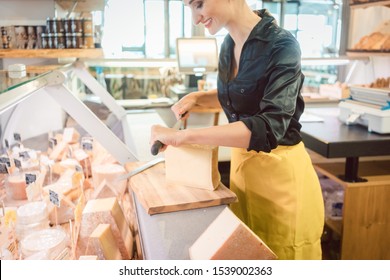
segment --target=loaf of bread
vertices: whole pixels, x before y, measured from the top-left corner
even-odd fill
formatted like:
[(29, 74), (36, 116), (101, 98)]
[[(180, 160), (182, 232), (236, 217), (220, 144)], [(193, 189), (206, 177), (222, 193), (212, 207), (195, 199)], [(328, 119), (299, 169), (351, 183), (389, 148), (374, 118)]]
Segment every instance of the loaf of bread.
[(357, 44), (354, 45), (353, 49), (360, 50), (382, 50), (383, 46), (388, 38), (390, 37), (390, 35), (384, 34), (380, 32), (374, 32), (370, 34), (362, 37)]

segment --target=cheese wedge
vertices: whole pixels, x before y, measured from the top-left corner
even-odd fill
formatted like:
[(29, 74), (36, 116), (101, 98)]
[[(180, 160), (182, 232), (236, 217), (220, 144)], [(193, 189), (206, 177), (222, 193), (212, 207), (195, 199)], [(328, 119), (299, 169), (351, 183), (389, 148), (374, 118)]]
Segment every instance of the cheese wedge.
[(115, 238), (111, 230), (111, 226), (108, 224), (99, 224), (92, 233), (89, 238), (87, 250), (87, 254), (92, 255), (96, 255), (99, 260), (122, 260), (121, 254), (115, 240)]
[(94, 255), (83, 255), (79, 257), (78, 260), (98, 260), (98, 256)]
[(233, 213), (229, 208), (225, 208), (200, 236), (189, 249), (190, 259), (197, 260), (269, 260), (276, 259), (277, 257), (268, 246)]
[(110, 198), (96, 199), (89, 200), (84, 208), (81, 220), (80, 230), (77, 247), (76, 254), (78, 256), (86, 254), (87, 245), (89, 237), (99, 224), (110, 224), (113, 235), (117, 243), (116, 243), (121, 253), (122, 259), (131, 259), (133, 255), (133, 237), (129, 225), (117, 200), (114, 196)]
[(94, 188), (97, 189), (105, 181), (107, 185), (110, 185), (114, 190), (112, 195), (117, 194), (123, 195), (125, 193), (127, 185), (127, 180), (116, 181), (117, 177), (126, 174), (126, 169), (122, 165), (116, 164), (103, 164), (99, 165), (92, 165), (92, 176)]
[(220, 185), (220, 174), (218, 170), (218, 147), (214, 146), (198, 145), (185, 145), (178, 147), (168, 146), (165, 153), (166, 180), (168, 184), (172, 184), (198, 188), (209, 190), (214, 190)]

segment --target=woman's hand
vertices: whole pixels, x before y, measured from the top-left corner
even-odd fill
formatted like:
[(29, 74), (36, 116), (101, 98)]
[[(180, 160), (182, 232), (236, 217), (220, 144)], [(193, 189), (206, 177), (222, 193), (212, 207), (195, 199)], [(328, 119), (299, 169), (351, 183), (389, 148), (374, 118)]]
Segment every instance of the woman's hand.
[(179, 131), (175, 129), (169, 128), (159, 125), (154, 125), (151, 127), (151, 131), (150, 146), (152, 146), (157, 140), (159, 141), (163, 144), (162, 149), (161, 147), (160, 152), (165, 150), (168, 145), (176, 146), (180, 146), (181, 144), (181, 139)]
[(183, 117), (183, 120), (187, 118), (188, 118), (189, 113), (184, 116), (183, 116), (185, 113), (190, 111), (197, 103), (199, 92), (193, 92), (186, 95), (177, 102), (170, 109), (174, 112), (176, 119), (181, 119), (179, 118)]

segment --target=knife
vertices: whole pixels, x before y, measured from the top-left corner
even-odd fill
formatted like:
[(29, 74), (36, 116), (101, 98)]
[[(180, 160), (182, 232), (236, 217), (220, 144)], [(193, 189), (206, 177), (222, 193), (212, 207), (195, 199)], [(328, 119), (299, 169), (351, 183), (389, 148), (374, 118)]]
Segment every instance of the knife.
[[(154, 142), (151, 148), (151, 151), (152, 155), (157, 155), (162, 147), (163, 145), (164, 144), (160, 141), (158, 140)], [(178, 130), (181, 128), (182, 122), (183, 117), (188, 113), (186, 112), (181, 115), (180, 116), (178, 120), (174, 125), (172, 128)]]
[(166, 160), (162, 157), (156, 158), (140, 166), (129, 172), (114, 179), (114, 182), (116, 182), (124, 180), (137, 174), (161, 162), (163, 162)]

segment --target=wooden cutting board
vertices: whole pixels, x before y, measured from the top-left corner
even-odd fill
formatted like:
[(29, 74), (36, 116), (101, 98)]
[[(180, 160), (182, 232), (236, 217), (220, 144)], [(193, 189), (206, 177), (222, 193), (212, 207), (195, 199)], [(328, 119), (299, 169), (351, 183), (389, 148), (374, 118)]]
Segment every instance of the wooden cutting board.
[[(212, 191), (177, 185), (167, 185), (165, 178), (165, 163), (160, 163), (140, 173), (129, 178), (129, 186), (148, 214), (152, 215), (154, 214), (201, 208), (225, 204), (229, 204), (237, 201), (236, 195), (221, 183), (217, 189)], [(126, 171), (131, 171), (146, 163), (142, 162), (133, 162), (125, 164)]]

